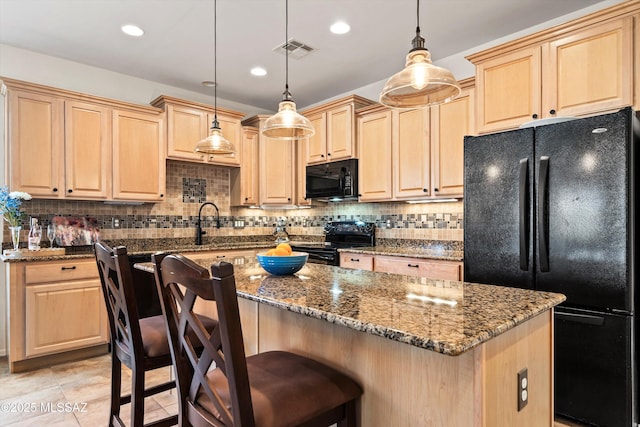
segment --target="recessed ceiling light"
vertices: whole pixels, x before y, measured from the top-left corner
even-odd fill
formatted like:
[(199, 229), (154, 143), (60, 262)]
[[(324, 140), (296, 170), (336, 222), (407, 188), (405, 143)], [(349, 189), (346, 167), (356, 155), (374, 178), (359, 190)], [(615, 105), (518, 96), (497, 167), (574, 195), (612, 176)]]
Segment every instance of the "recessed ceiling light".
[(268, 73), (267, 72), (264, 68), (260, 67), (253, 67), (250, 71), (250, 73), (254, 76), (264, 76)]
[(350, 31), (350, 27), (347, 23), (340, 21), (339, 21), (330, 26), (330, 31), (335, 34), (345, 34), (349, 32)]
[(143, 36), (144, 32), (141, 28), (135, 25), (129, 24), (122, 26), (121, 29), (124, 33), (131, 36), (138, 37)]
[(212, 81), (204, 81), (201, 83), (203, 86), (210, 87), (214, 87), (216, 86), (216, 82)]

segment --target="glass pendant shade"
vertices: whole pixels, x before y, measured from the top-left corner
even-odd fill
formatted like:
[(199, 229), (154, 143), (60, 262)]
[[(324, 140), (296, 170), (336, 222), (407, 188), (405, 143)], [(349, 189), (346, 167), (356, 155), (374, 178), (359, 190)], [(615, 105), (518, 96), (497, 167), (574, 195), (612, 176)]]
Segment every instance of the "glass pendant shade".
[(380, 103), (393, 108), (421, 108), (450, 101), (459, 96), (461, 90), (456, 80), (450, 71), (432, 64), (429, 51), (425, 49), (412, 50), (408, 55), (405, 68), (391, 77), (386, 83), (381, 93)]
[(296, 104), (291, 100), (284, 100), (280, 102), (278, 112), (266, 120), (261, 134), (269, 138), (280, 139), (302, 139), (314, 135), (315, 131), (310, 121), (306, 117), (296, 112)]
[(231, 155), (235, 154), (236, 150), (235, 146), (223, 136), (222, 131), (215, 121), (210, 129), (209, 136), (199, 141), (195, 148), (195, 152), (200, 153), (220, 155)]

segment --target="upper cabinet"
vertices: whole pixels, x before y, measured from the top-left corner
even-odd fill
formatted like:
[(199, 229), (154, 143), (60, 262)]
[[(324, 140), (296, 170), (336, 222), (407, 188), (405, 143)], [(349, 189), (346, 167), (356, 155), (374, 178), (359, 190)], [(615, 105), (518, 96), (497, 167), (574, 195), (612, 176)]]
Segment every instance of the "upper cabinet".
[(310, 120), (315, 130), (315, 134), (306, 141), (306, 164), (316, 164), (357, 157), (355, 131), (355, 110), (362, 107), (373, 104), (373, 101), (353, 95), (300, 112)]
[(167, 120), (166, 151), (168, 159), (195, 162), (207, 162), (213, 164), (225, 166), (241, 166), (241, 147), (242, 139), (241, 120), (244, 114), (239, 112), (220, 108), (217, 109), (218, 122), (225, 138), (234, 144), (239, 151), (236, 155), (228, 156), (208, 155), (194, 151), (197, 142), (207, 137), (214, 117), (214, 108), (208, 105), (184, 100), (163, 95), (152, 101), (152, 106), (165, 109)]
[[(26, 191), (36, 198), (88, 200), (116, 200), (139, 201), (161, 200), (164, 192), (165, 161), (157, 159), (151, 153), (164, 153), (163, 115), (156, 108), (141, 106), (9, 79), (4, 79), (8, 89), (8, 149), (7, 166), (10, 188), (15, 191)], [(124, 184), (122, 172), (131, 169), (142, 175), (139, 158), (151, 159), (145, 164), (144, 176), (127, 181), (128, 191), (122, 193), (116, 185)], [(149, 194), (148, 177), (152, 170), (158, 176), (153, 195)], [(129, 116), (129, 121), (123, 122), (122, 115)], [(144, 146), (146, 151), (138, 151), (138, 146)], [(151, 126), (143, 124), (151, 122)]]
[(486, 133), (516, 128), (522, 123), (535, 119), (559, 116), (584, 116), (616, 110), (634, 104), (634, 27), (637, 23), (639, 1), (624, 3), (591, 15), (467, 57), (476, 67), (476, 88), (477, 92), (476, 125), (478, 133)]
[(296, 195), (296, 189), (295, 144), (302, 141), (282, 140), (265, 137), (259, 133), (269, 115), (257, 115), (242, 122), (243, 125), (257, 128), (258, 153), (259, 195), (259, 206), (290, 206), (295, 205)]
[(139, 113), (121, 110), (113, 110), (113, 199), (118, 200), (163, 201), (166, 187), (166, 165), (164, 145), (164, 123), (161, 115)]
[(465, 135), (474, 134), (473, 122), (474, 100), (473, 78), (459, 81), (462, 88), (462, 94), (453, 101), (428, 108), (408, 110), (404, 109), (389, 109), (380, 105), (366, 107), (358, 111), (359, 190), (360, 194), (360, 201), (386, 201), (419, 200), (447, 197), (463, 197), (463, 139)]
[(253, 206), (259, 204), (259, 132), (258, 128), (247, 126), (242, 127), (242, 142), (241, 146), (242, 150), (240, 154), (242, 161), (240, 168), (235, 168), (230, 170), (230, 201), (232, 206)]
[(453, 101), (429, 108), (431, 123), (430, 130), (431, 152), (431, 187), (433, 196), (452, 197), (459, 197), (463, 195), (464, 170), (464, 135), (475, 135), (475, 97), (474, 80), (470, 78), (459, 82), (462, 89), (460, 96)]

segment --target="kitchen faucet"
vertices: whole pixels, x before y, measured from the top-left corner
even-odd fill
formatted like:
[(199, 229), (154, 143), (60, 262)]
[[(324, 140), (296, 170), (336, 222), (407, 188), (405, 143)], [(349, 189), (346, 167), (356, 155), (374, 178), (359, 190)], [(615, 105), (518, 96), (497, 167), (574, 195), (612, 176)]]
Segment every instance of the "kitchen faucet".
[(217, 206), (212, 202), (205, 202), (200, 206), (198, 216), (196, 234), (196, 238), (195, 245), (202, 245), (202, 236), (207, 232), (202, 230), (201, 223), (201, 213), (203, 208), (207, 205), (211, 205), (215, 208), (216, 212), (216, 228), (220, 229), (220, 219), (219, 210)]

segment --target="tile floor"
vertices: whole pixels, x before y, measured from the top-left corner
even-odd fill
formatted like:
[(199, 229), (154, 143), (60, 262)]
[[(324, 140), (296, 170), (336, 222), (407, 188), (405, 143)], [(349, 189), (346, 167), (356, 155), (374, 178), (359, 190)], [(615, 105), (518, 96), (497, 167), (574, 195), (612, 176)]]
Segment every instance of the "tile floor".
[[(79, 427), (98, 427), (108, 425), (110, 385), (110, 354), (81, 361), (57, 365), (30, 372), (10, 374), (6, 358), (0, 358), (0, 426), (23, 427)], [(145, 423), (165, 417), (178, 412), (175, 390), (171, 390), (145, 399)], [(147, 374), (147, 384), (157, 384), (165, 381), (169, 378), (170, 368), (161, 368)], [(131, 381), (130, 369), (123, 367), (123, 389), (129, 393)], [(121, 416), (125, 423), (129, 425), (130, 403), (122, 407)]]
[[(57, 365), (30, 372), (10, 374), (6, 358), (0, 358), (0, 426), (23, 427), (99, 427), (108, 425), (110, 382), (110, 354), (85, 360)], [(176, 391), (168, 391), (145, 399), (145, 423), (177, 413)], [(169, 368), (162, 368), (147, 374), (147, 384), (156, 384), (166, 381), (170, 374)], [(123, 388), (128, 392), (130, 388), (130, 370), (123, 366)], [(130, 405), (124, 405), (121, 411), (122, 420), (128, 425), (129, 421)], [(582, 427), (569, 422), (557, 420), (554, 427)]]

